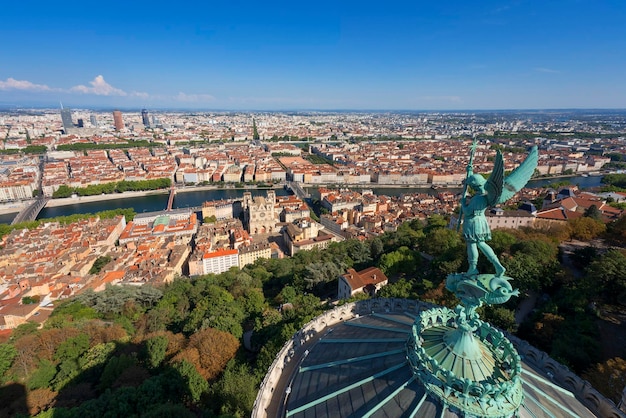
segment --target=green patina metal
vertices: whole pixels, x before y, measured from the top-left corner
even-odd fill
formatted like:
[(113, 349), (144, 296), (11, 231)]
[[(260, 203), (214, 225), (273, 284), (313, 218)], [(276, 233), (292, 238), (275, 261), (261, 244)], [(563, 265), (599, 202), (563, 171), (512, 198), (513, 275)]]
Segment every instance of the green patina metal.
[(406, 388), (416, 377), (414, 376), (410, 378), (410, 379), (400, 386), (376, 405), (372, 408), (365, 414), (364, 414), (362, 418), (368, 418), (374, 415), (381, 408), (388, 402), (393, 399), (396, 395)]
[(346, 325), (354, 327), (358, 327), (370, 329), (374, 330), (387, 331), (397, 333), (408, 333), (408, 331), (403, 329), (394, 328), (381, 326), (364, 324), (360, 323), (352, 322), (346, 322)]
[(399, 319), (388, 315), (383, 314), (373, 313), (372, 316), (378, 318), (403, 325), (411, 326), (413, 323), (406, 320)]
[[(470, 416), (495, 418), (516, 416), (524, 398), (521, 377), (522, 370), (520, 357), (510, 341), (498, 330), (479, 319), (475, 310), (483, 304), (501, 304), (520, 293), (509, 283), (513, 279), (504, 275), (505, 269), (492, 249), (485, 243), (492, 237), (485, 215), (485, 210), (490, 206), (505, 202), (524, 186), (530, 178), (537, 164), (538, 154), (535, 146), (521, 165), (505, 178), (502, 154), (498, 151), (492, 173), (488, 179), (473, 173), (471, 157), (461, 204), (461, 212), (463, 219), (463, 234), (467, 244), (469, 270), (464, 273), (455, 273), (448, 276), (446, 287), (460, 299), (462, 303), (454, 311), (441, 306), (422, 312), (413, 324), (412, 332), (407, 344), (407, 357), (414, 374), (424, 385), (427, 392), (442, 403), (444, 409), (457, 409)], [(480, 274), (477, 267), (479, 249), (495, 267), (495, 274)], [(468, 185), (477, 193), (470, 200), (467, 196)], [(472, 156), (477, 145), (474, 140)]]
[(413, 326), (412, 336), (409, 340), (407, 353), (409, 361), (414, 373), (424, 385), (427, 391), (447, 405), (479, 417), (506, 417), (514, 415), (523, 400), (521, 376), (521, 360), (512, 344), (500, 331), (481, 321), (475, 313), (468, 318), (465, 307), (459, 305), (454, 311), (444, 307), (435, 308), (425, 311)]
[(330, 343), (341, 344), (349, 343), (358, 344), (383, 343), (405, 343), (407, 338), (382, 338), (360, 339), (352, 339), (348, 338), (348, 339), (342, 338), (344, 339), (336, 338), (326, 338), (320, 340), (319, 343), (326, 344)]
[(422, 405), (425, 401), (428, 395), (428, 393), (425, 393), (410, 415), (410, 418), (414, 418), (416, 417), (418, 412)]
[(394, 366), (354, 383), (350, 385), (340, 389), (327, 395), (314, 400), (306, 404), (292, 410), (286, 412), (286, 416), (287, 418), (302, 411), (306, 410), (320, 404), (341, 394), (349, 391), (354, 388), (358, 387), (364, 384), (372, 381), (377, 378), (393, 372), (399, 369), (404, 366), (404, 362)]
[(299, 372), (306, 372), (326, 368), (363, 361), (383, 357), (389, 356), (401, 353), (405, 351), (403, 348), (384, 352), (371, 354), (358, 357), (354, 357), (342, 360), (319, 364), (311, 366), (304, 366), (299, 368)]

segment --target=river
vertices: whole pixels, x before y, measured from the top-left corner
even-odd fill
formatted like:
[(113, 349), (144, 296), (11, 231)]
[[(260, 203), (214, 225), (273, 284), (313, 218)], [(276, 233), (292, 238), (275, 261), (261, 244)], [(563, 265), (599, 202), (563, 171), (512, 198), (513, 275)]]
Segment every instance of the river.
[[(87, 202), (63, 206), (45, 208), (40, 212), (38, 219), (48, 218), (83, 213), (94, 213), (100, 211), (121, 208), (133, 208), (138, 213), (163, 210), (167, 207), (168, 194), (160, 194), (139, 197), (115, 199), (95, 202)], [(190, 191), (177, 193), (174, 199), (173, 208), (179, 208), (201, 206), (204, 201), (237, 198), (241, 198), (246, 190), (242, 189), (218, 189), (214, 190)], [(584, 189), (600, 186), (601, 176), (591, 176), (587, 177), (577, 176), (552, 178), (533, 180), (528, 183), (528, 187), (544, 187), (549, 184), (562, 181), (568, 181)], [(382, 194), (390, 196), (395, 196), (404, 193), (422, 193), (435, 194), (440, 191), (427, 188), (401, 188), (375, 187), (369, 184), (366, 188), (371, 189), (377, 194)], [(0, 223), (10, 223), (17, 214), (12, 213), (0, 215)], [(274, 189), (279, 196), (289, 194), (285, 189)], [(251, 189), (253, 195), (265, 195), (266, 191)], [(316, 187), (308, 190), (314, 197), (316, 194)], [(461, 189), (440, 189), (456, 192)]]

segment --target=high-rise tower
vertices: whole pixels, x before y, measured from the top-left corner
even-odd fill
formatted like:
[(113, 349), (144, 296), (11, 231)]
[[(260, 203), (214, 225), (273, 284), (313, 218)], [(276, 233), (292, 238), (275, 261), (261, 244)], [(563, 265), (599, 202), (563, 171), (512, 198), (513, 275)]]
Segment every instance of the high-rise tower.
[(147, 110), (146, 109), (142, 109), (141, 113), (142, 119), (143, 124), (146, 128), (150, 126), (149, 115)]
[(67, 108), (63, 108), (62, 104), (61, 106), (61, 117), (64, 131), (65, 131), (66, 135), (74, 126), (72, 119), (72, 116), (71, 109)]
[(121, 111), (117, 110), (113, 111), (114, 124), (115, 128), (116, 131), (120, 131), (124, 129), (124, 124)]

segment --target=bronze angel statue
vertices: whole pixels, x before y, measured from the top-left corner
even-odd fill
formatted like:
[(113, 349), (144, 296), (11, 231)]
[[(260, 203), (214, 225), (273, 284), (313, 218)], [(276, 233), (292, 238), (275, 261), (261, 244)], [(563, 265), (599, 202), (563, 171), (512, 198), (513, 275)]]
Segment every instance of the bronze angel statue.
[[(488, 179), (479, 174), (473, 173), (473, 154), (477, 143), (473, 144), (470, 162), (467, 168), (467, 177), (465, 181), (465, 188), (461, 201), (461, 214), (463, 218), (463, 235), (466, 241), (469, 266), (466, 276), (475, 276), (479, 273), (477, 269), (479, 250), (484, 254), (494, 267), (496, 272), (495, 278), (501, 278), (506, 270), (502, 265), (494, 251), (487, 243), (491, 238), (491, 232), (485, 214), (486, 209), (505, 202), (509, 199), (525, 185), (531, 177), (537, 165), (538, 157), (538, 151), (536, 146), (532, 148), (525, 160), (505, 178), (503, 156), (498, 149), (493, 169)], [(467, 186), (471, 187), (475, 193), (470, 199), (467, 195)]]

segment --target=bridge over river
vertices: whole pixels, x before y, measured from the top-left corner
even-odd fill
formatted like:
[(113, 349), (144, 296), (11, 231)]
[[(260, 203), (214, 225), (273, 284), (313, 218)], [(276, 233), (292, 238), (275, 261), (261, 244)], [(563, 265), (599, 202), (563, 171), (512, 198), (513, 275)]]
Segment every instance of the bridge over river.
[(10, 225), (13, 225), (21, 222), (32, 221), (36, 219), (40, 212), (45, 206), (48, 203), (49, 199), (48, 197), (39, 197), (30, 205), (22, 209), (13, 220)]
[(305, 199), (310, 198), (310, 194), (305, 191), (302, 187), (300, 183), (295, 181), (289, 181), (291, 182), (287, 182), (287, 187), (298, 197), (304, 201)]

